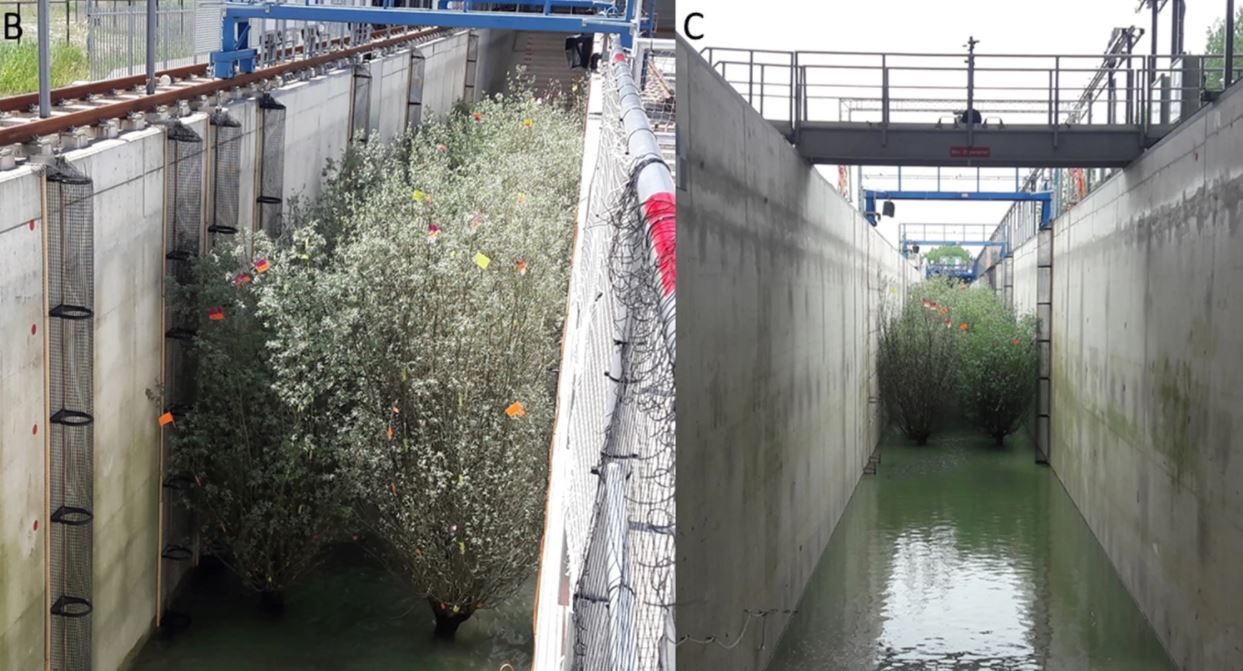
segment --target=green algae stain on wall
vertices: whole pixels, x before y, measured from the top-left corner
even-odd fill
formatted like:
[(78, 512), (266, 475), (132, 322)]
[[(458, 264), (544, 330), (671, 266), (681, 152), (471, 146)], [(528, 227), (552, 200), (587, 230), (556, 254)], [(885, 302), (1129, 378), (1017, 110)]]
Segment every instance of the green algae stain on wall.
[(1208, 400), (1207, 387), (1193, 376), (1189, 365), (1185, 362), (1173, 362), (1166, 356), (1152, 366), (1153, 384), (1153, 418), (1152, 447), (1169, 459), (1176, 484), (1183, 484), (1183, 476), (1193, 464), (1198, 446), (1203, 440), (1207, 423)]

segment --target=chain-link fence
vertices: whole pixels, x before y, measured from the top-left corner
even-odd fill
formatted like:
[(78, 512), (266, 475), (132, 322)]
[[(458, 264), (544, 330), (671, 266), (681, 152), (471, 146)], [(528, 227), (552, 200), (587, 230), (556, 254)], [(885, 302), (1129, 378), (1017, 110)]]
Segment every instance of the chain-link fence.
[(673, 247), (674, 209), (671, 177), (657, 142), (660, 124), (672, 130), (672, 98), (663, 98), (658, 119), (648, 119), (651, 108), (631, 75), (629, 61), (612, 56), (594, 77), (579, 223), (563, 347), (560, 402), (554, 440), (548, 526), (540, 594), (560, 593), (555, 604), (544, 603), (537, 612), (537, 668), (623, 671), (672, 668), (675, 524), (674, 269)]

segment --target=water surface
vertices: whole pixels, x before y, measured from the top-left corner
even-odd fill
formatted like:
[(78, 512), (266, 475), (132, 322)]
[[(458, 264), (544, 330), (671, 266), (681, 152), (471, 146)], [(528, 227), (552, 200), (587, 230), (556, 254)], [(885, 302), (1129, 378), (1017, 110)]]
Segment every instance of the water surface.
[(780, 642), (771, 669), (928, 670), (1039, 669), (1155, 671), (1175, 668), (1051, 469), (1035, 464), (1030, 443), (1015, 435), (1000, 449), (967, 429), (935, 436), (927, 447), (915, 447), (897, 436), (886, 438), (878, 474), (861, 480)]
[(406, 587), (389, 576), (360, 551), (348, 549), (337, 554), (303, 585), (288, 592), (285, 614), (276, 620), (259, 612), (256, 596), (240, 587), (232, 575), (222, 569), (190, 575), (186, 601), (178, 606), (193, 617), (189, 628), (168, 639), (157, 634), (141, 653), (132, 671), (497, 671), (507, 662), (517, 671), (531, 667), (531, 624), (534, 578), (517, 595), (494, 609), (483, 609), (462, 625), (451, 644), (432, 640), (433, 619), (427, 602), (409, 595)]

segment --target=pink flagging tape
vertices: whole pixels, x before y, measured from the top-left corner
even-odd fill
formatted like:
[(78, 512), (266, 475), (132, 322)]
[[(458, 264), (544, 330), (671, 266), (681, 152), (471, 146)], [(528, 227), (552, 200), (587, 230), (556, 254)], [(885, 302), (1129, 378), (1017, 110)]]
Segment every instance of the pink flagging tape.
[(666, 297), (676, 291), (676, 203), (674, 194), (667, 192), (654, 194), (643, 203), (644, 212), (661, 275), (663, 291)]

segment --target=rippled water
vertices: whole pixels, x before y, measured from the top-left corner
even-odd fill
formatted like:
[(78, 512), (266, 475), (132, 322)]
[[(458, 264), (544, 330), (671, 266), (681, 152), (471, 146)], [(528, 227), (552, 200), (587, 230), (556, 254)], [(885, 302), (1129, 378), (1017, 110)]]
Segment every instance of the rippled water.
[(531, 620), (534, 579), (518, 595), (495, 609), (484, 609), (461, 626), (452, 644), (432, 640), (432, 614), (425, 601), (407, 596), (407, 590), (355, 550), (337, 555), (304, 585), (289, 592), (284, 616), (276, 620), (258, 612), (256, 597), (240, 588), (230, 574), (222, 570), (192, 577), (188, 602), (184, 606), (193, 617), (191, 626), (171, 639), (154, 638), (143, 650), (132, 671), (496, 671), (508, 662), (515, 671), (531, 668)]
[(887, 440), (878, 474), (861, 481), (826, 550), (779, 645), (771, 669), (956, 669), (1088, 669), (1141, 671), (1174, 669), (1149, 625), (1121, 583), (1103, 551), (1049, 468), (1034, 464), (1032, 448), (1018, 436), (1007, 440), (1013, 444), (1001, 449), (965, 430), (934, 438), (927, 447), (915, 447), (898, 438)]

